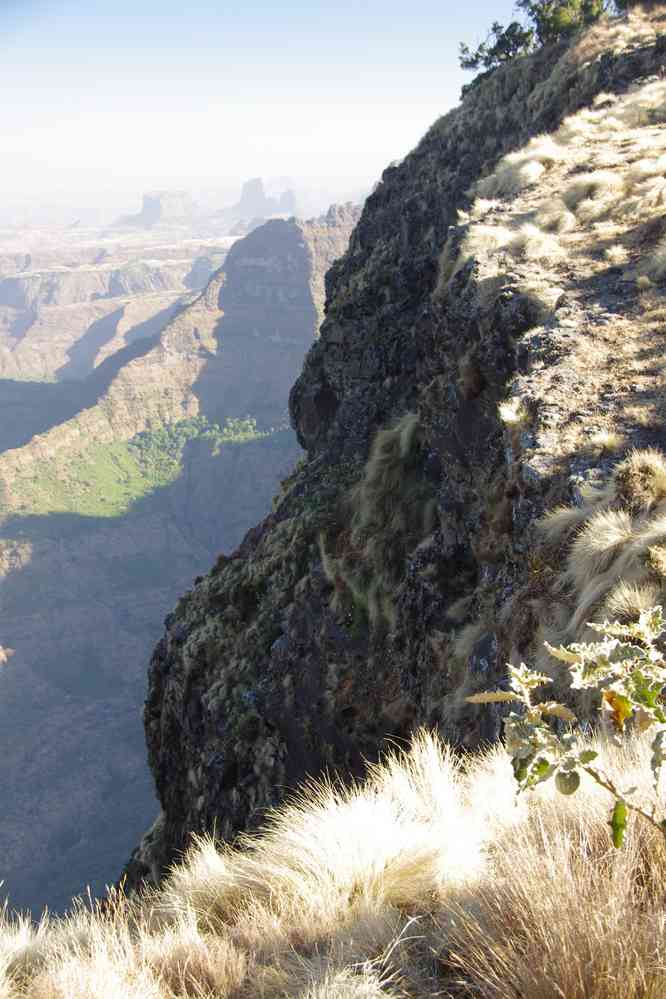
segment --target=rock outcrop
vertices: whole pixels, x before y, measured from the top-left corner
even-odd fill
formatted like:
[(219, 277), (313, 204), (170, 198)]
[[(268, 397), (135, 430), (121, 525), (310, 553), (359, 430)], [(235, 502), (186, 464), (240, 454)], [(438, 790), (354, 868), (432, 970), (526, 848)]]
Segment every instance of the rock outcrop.
[[(297, 783), (324, 770), (354, 775), (390, 739), (405, 739), (417, 724), (436, 726), (449, 741), (471, 747), (500, 733), (500, 714), (465, 703), (465, 694), (504, 682), (504, 662), (534, 656), (562, 592), (563, 550), (541, 541), (534, 525), (545, 509), (580, 498), (577, 491), (609, 476), (617, 457), (591, 439), (620, 427), (624, 449), (663, 441), (659, 372), (649, 359), (659, 350), (653, 325), (637, 321), (646, 288), (660, 310), (659, 286), (635, 280), (632, 270), (663, 235), (663, 223), (622, 213), (594, 172), (623, 171), (631, 158), (654, 159), (644, 177), (662, 177), (666, 96), (662, 31), (666, 26), (659, 9), (599, 26), (569, 46), (550, 47), (496, 71), (469, 88), (460, 106), (437, 122), (403, 163), (389, 168), (366, 204), (346, 253), (326, 275), (326, 318), (290, 396), (291, 419), (308, 457), (288, 479), (271, 513), (177, 603), (151, 661), (145, 719), (149, 758), (163, 812), (127, 867), (128, 885), (156, 877), (185, 848), (192, 833), (213, 829), (226, 840), (254, 824)], [(608, 184), (628, 202), (633, 186)]]
[(195, 212), (195, 206), (187, 191), (157, 191), (144, 194), (141, 212), (135, 215), (123, 217), (116, 222), (117, 227), (133, 226), (151, 228), (158, 225), (179, 224), (191, 220)]
[(246, 181), (243, 185), (239, 202), (230, 211), (232, 217), (243, 219), (252, 219), (256, 217), (268, 217), (278, 214), (295, 215), (297, 206), (293, 190), (286, 190), (276, 197), (267, 196), (262, 178), (254, 178)]

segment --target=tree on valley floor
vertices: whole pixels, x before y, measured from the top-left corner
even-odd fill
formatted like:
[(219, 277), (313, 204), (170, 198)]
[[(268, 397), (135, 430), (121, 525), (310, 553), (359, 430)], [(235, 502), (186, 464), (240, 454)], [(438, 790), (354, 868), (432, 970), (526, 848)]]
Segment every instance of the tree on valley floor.
[(580, 28), (593, 23), (605, 13), (623, 13), (631, 4), (631, 0), (516, 0), (516, 8), (525, 18), (525, 23), (515, 20), (506, 27), (497, 21), (493, 23), (486, 39), (474, 50), (464, 43), (460, 43), (460, 64), (463, 69), (478, 70), (491, 70), (516, 57), (528, 53), (537, 47), (561, 40)]

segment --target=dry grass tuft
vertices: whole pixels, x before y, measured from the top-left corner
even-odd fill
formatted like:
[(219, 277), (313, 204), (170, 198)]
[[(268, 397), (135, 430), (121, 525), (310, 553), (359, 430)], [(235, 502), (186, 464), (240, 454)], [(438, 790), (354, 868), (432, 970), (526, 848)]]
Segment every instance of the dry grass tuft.
[(612, 266), (616, 267), (625, 265), (627, 263), (629, 256), (628, 252), (625, 247), (618, 244), (616, 244), (607, 248), (604, 252), (604, 256)]
[(501, 402), (498, 407), (498, 413), (501, 421), (508, 426), (520, 425), (525, 423), (529, 420), (529, 415), (523, 401), (517, 397)]
[[(556, 269), (570, 257), (585, 257), (582, 238), (587, 231), (590, 246), (605, 241), (605, 259), (614, 267), (627, 266), (631, 257), (633, 269), (626, 279), (658, 284), (666, 280), (666, 250), (663, 235), (652, 223), (663, 214), (666, 203), (666, 80), (638, 84), (623, 95), (600, 94), (594, 104), (568, 117), (552, 136), (537, 136), (522, 149), (503, 157), (492, 174), (479, 181), (472, 190), (477, 199), (459, 221), (468, 227), (460, 245), (454, 237), (448, 240), (441, 255), (436, 300), (444, 297), (453, 277), (471, 260), (482, 262), (477, 278), (481, 307), (485, 285), (495, 276), (517, 272), (519, 283), (526, 280), (520, 266), (530, 261), (533, 278), (541, 285), (558, 285)], [(654, 38), (654, 19), (643, 14), (629, 17), (627, 23), (647, 25)], [(553, 311), (546, 308), (535, 310), (534, 322), (545, 322)], [(522, 192), (526, 192), (519, 213), (513, 206)], [(543, 178), (548, 169), (554, 174), (551, 186)], [(590, 164), (587, 172), (580, 174), (580, 163)], [(605, 26), (598, 37), (603, 37), (611, 28)], [(560, 189), (561, 196), (553, 198), (553, 190)]]
[(481, 180), (475, 185), (474, 192), (480, 199), (493, 199), (511, 197), (538, 181), (547, 169), (557, 162), (562, 156), (562, 150), (549, 134), (533, 137), (523, 150), (509, 154), (502, 159), (493, 174)]
[(591, 515), (573, 543), (568, 561), (567, 576), (580, 588), (584, 587), (590, 578), (605, 572), (620, 550), (630, 542), (633, 537), (633, 528), (632, 519), (626, 510), (605, 510), (597, 511)]
[(586, 222), (592, 222), (608, 214), (621, 198), (624, 188), (622, 177), (617, 173), (607, 170), (599, 170), (576, 178), (566, 187), (562, 194), (562, 199), (566, 207), (580, 219)]
[[(320, 545), (324, 570), (333, 587), (331, 606), (336, 612), (366, 618), (372, 628), (393, 624), (395, 591), (403, 574), (406, 559), (434, 530), (438, 520), (437, 506), (432, 485), (425, 478), (419, 420), (415, 413), (407, 413), (395, 423), (376, 434), (361, 480), (349, 493), (346, 500), (345, 525), (338, 535), (335, 554), (329, 554), (323, 538)], [(476, 366), (468, 359), (460, 378), (468, 390), (473, 391)]]
[[(223, 999), (285, 999), (370, 999), (470, 994), (518, 999), (606, 999), (617, 996), (657, 998), (666, 991), (666, 966), (660, 958), (666, 930), (662, 885), (666, 874), (666, 847), (648, 823), (632, 822), (623, 851), (610, 849), (607, 825), (610, 795), (586, 779), (574, 798), (562, 798), (547, 784), (515, 801), (510, 761), (500, 746), (466, 759), (456, 757), (432, 735), (420, 732), (406, 752), (394, 752), (371, 769), (364, 783), (344, 789), (326, 784), (309, 784), (294, 802), (274, 813), (262, 832), (244, 838), (236, 849), (216, 849), (209, 840), (199, 840), (161, 888), (134, 902), (117, 898), (107, 913), (80, 910), (68, 918), (44, 922), (37, 928), (5, 916), (0, 927), (0, 994), (7, 999)], [(629, 739), (621, 748), (597, 741), (602, 766), (620, 784), (635, 784), (638, 801), (651, 795), (648, 742)]]
[(656, 605), (661, 595), (660, 587), (654, 583), (635, 584), (622, 580), (608, 595), (605, 602), (605, 608), (608, 613), (609, 619), (629, 622), (637, 619), (642, 612)]
[[(555, 643), (586, 639), (587, 622), (635, 618), (642, 609), (666, 601), (666, 457), (656, 449), (631, 451), (616, 467), (612, 480), (605, 489), (591, 492), (581, 506), (555, 508), (542, 519), (539, 530), (550, 545), (568, 544), (565, 566), (559, 574), (558, 589), (569, 593), (569, 613), (567, 621), (556, 626), (543, 620), (544, 637)], [(546, 665), (542, 656), (540, 666)]]
[(666, 457), (656, 449), (634, 450), (618, 467), (615, 472), (615, 479), (617, 498), (631, 510), (636, 511), (643, 510), (648, 511), (666, 498)]

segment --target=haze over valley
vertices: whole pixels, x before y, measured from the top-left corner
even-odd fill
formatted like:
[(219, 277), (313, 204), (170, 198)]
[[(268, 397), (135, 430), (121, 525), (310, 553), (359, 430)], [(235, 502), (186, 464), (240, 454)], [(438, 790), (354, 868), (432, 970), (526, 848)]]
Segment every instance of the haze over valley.
[(3, 668), (0, 719), (2, 734), (3, 823), (0, 832), (3, 888), (14, 907), (61, 910), (88, 885), (98, 894), (118, 875), (141, 833), (153, 821), (158, 807), (146, 763), (140, 711), (145, 689), (145, 665), (170, 606), (222, 551), (230, 553), (263, 514), (301, 453), (287, 419), (287, 396), (323, 314), (324, 273), (345, 248), (359, 209), (349, 204), (306, 222), (295, 219), (296, 196), (288, 189), (273, 197), (258, 178), (241, 185), (236, 200), (205, 213), (184, 190), (148, 192), (140, 209), (102, 229), (89, 226), (6, 228), (0, 234), (0, 605)]

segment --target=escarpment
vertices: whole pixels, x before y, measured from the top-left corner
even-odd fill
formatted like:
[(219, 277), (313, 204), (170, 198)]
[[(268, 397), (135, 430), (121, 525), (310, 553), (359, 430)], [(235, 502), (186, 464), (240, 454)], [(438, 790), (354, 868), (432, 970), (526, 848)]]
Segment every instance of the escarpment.
[[(406, 738), (417, 724), (434, 725), (449, 742), (470, 747), (499, 736), (501, 713), (467, 704), (465, 695), (504, 683), (505, 662), (534, 659), (544, 636), (575, 636), (621, 585), (627, 564), (641, 566), (627, 584), (658, 587), (661, 558), (659, 489), (652, 496), (640, 453), (663, 444), (663, 380), (660, 357), (666, 128), (662, 7), (599, 25), (573, 42), (506, 65), (469, 88), (460, 106), (436, 123), (404, 162), (385, 171), (353, 233), (348, 250), (326, 275), (326, 318), (290, 396), (291, 419), (307, 457), (286, 480), (269, 516), (249, 532), (232, 557), (224, 557), (177, 603), (151, 661), (145, 715), (147, 750), (163, 812), (128, 864), (127, 884), (158, 877), (198, 831), (212, 830), (225, 839), (252, 825), (304, 777), (325, 770), (353, 774), (389, 740)], [(576, 522), (592, 518), (628, 505), (634, 561), (618, 548), (591, 557), (609, 585), (582, 598), (570, 549)], [(549, 529), (545, 511), (583, 507)]]

